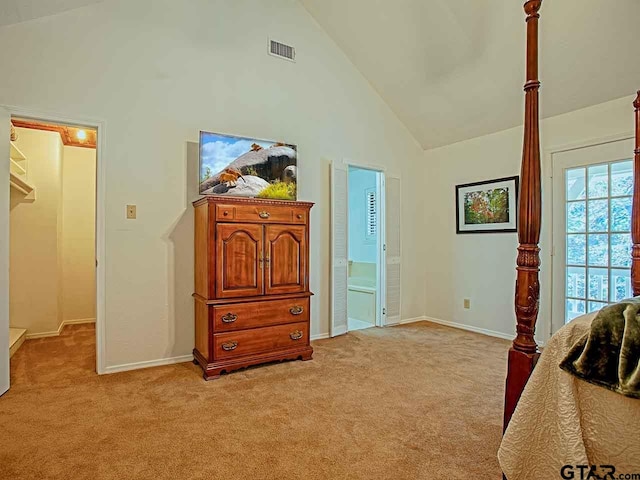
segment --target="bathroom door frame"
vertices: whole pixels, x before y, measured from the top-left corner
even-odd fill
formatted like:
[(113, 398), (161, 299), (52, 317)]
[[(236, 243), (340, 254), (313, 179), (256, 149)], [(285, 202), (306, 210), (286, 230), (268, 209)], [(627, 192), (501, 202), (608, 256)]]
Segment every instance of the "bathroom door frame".
[[(375, 327), (386, 327), (386, 236), (385, 238), (386, 226), (385, 222), (386, 216), (386, 203), (385, 190), (386, 184), (385, 177), (386, 171), (385, 167), (345, 159), (344, 161), (346, 168), (353, 167), (372, 171), (376, 173), (376, 189), (378, 196), (377, 202), (378, 206), (377, 211), (378, 223), (376, 245), (377, 254), (376, 259), (376, 312)], [(347, 232), (349, 228), (349, 221), (347, 218)], [(348, 192), (348, 181), (347, 183), (347, 194)]]
[[(8, 111), (11, 117), (20, 117), (50, 123), (73, 125), (96, 129), (97, 133), (96, 158), (96, 191), (95, 214), (96, 298), (96, 374), (104, 374), (106, 369), (106, 360), (105, 356), (106, 348), (106, 299), (105, 295), (106, 277), (106, 261), (105, 257), (106, 241), (105, 219), (106, 215), (106, 158), (105, 154), (106, 148), (106, 121), (102, 119), (90, 118), (72, 114), (36, 110), (26, 107), (11, 105), (0, 105), (0, 106)], [(9, 171), (0, 173), (0, 181), (9, 181)]]

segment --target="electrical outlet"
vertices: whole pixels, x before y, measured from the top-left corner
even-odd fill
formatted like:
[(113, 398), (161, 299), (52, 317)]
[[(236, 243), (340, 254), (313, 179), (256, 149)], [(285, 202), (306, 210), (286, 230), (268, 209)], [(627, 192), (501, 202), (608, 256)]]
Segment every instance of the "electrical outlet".
[(136, 219), (137, 214), (136, 209), (136, 205), (127, 205), (126, 208), (126, 218), (129, 219)]
[(466, 309), (470, 309), (470, 299), (464, 299), (464, 308)]

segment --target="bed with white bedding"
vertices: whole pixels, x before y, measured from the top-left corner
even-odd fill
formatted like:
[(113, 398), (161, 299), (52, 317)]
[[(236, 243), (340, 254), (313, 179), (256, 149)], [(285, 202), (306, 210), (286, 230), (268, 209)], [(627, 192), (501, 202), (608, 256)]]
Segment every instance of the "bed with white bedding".
[[(640, 400), (627, 397), (604, 388), (586, 382), (562, 370), (559, 366), (574, 344), (587, 333), (596, 314), (592, 313), (577, 318), (558, 331), (547, 344), (523, 392), (503, 438), (498, 455), (501, 467), (508, 480), (528, 480), (541, 479), (580, 478), (579, 465), (595, 466), (600, 478), (611, 469), (605, 465), (615, 466), (616, 475), (637, 474), (640, 479)], [(584, 469), (584, 478), (588, 478), (588, 469)]]

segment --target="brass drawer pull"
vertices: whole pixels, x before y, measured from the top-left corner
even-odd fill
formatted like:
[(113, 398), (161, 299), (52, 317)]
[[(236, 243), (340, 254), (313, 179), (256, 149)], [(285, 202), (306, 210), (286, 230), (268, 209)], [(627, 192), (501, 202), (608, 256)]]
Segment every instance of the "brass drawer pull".
[(293, 331), (295, 332), (290, 333), (290, 338), (293, 340), (298, 340), (302, 338), (303, 336), (303, 332), (299, 330)]
[(298, 315), (302, 314), (304, 310), (302, 306), (294, 306), (289, 309), (289, 310), (292, 315)]
[(223, 350), (227, 351), (231, 351), (236, 349), (238, 345), (238, 342), (236, 341), (232, 341), (230, 342), (226, 342), (221, 345)]
[(236, 314), (230, 313), (228, 313), (222, 316), (222, 322), (225, 323), (232, 323), (236, 321), (238, 317)]
[(258, 214), (260, 218), (264, 219), (268, 219), (270, 216), (269, 212), (266, 211), (262, 211)]

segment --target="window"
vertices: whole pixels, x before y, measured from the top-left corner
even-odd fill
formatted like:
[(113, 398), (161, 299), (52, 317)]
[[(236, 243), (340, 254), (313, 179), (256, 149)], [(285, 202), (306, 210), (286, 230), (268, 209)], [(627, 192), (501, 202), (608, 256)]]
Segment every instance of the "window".
[(565, 274), (565, 323), (584, 313), (597, 311), (604, 306), (632, 296), (630, 276), (631, 258), (631, 215), (633, 184), (633, 165), (631, 160), (620, 161), (569, 168), (564, 171), (566, 221), (565, 236), (566, 241)]
[(377, 212), (376, 189), (366, 189), (366, 235), (368, 238), (376, 236), (377, 232)]

